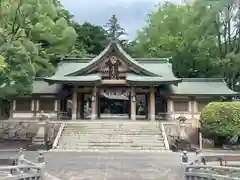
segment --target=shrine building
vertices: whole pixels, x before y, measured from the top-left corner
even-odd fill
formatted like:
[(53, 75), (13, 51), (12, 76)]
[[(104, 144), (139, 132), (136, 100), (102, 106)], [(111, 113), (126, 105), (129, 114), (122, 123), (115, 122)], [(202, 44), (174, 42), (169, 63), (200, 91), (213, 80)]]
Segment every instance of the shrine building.
[(219, 78), (185, 78), (181, 79), (174, 76), (171, 63), (167, 59), (161, 58), (133, 58), (127, 54), (116, 40), (112, 40), (106, 48), (97, 56), (93, 58), (65, 58), (60, 61), (55, 74), (51, 77), (38, 78), (34, 82), (31, 96), (23, 97), (12, 100), (11, 104), (10, 119), (38, 119), (42, 111), (51, 119), (59, 120), (63, 119), (74, 120), (80, 120), (87, 119), (91, 120), (104, 119), (111, 119), (148, 120), (153, 121), (157, 119), (169, 120), (183, 116), (190, 120), (199, 118), (201, 110), (211, 101), (219, 101), (221, 96), (228, 97), (235, 96), (237, 93), (228, 88), (223, 79)]

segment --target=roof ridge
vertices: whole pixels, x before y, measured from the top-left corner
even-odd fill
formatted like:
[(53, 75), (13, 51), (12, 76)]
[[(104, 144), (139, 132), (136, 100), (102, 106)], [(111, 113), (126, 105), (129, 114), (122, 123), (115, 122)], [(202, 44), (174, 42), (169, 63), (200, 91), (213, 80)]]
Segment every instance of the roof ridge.
[(223, 82), (224, 80), (224, 78), (182, 78), (182, 81), (185, 82)]
[(169, 59), (167, 58), (134, 58), (137, 62), (142, 63), (169, 63)]

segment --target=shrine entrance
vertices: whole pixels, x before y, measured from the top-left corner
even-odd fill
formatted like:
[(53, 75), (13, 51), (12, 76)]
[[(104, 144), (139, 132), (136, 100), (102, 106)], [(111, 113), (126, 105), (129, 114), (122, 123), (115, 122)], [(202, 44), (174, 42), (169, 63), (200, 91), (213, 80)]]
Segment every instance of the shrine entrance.
[(112, 119), (110, 118), (119, 119), (129, 119), (130, 117), (131, 108), (130, 105), (130, 96), (129, 89), (127, 88), (116, 88), (112, 87), (110, 88), (101, 88), (99, 92), (99, 104), (98, 102), (99, 108), (99, 118), (104, 119)]

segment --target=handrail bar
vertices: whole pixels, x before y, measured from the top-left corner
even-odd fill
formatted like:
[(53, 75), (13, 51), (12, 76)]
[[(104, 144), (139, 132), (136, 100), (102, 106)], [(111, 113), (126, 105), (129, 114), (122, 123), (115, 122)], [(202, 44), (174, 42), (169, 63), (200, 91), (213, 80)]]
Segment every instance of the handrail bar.
[(161, 122), (161, 127), (162, 135), (164, 139), (164, 144), (166, 149), (169, 150), (170, 150), (170, 149), (167, 137), (165, 130), (164, 124), (162, 123)]
[(36, 166), (36, 164), (31, 161), (30, 161), (26, 159), (23, 159), (21, 160), (29, 165)]
[(184, 167), (187, 169), (192, 169), (190, 168), (199, 169), (207, 168), (210, 169), (215, 169), (230, 170), (239, 170), (240, 172), (240, 168), (238, 167), (223, 166), (217, 166), (203, 165), (188, 165)]
[(56, 137), (52, 146), (53, 149), (56, 149), (59, 142), (59, 140), (61, 136), (65, 126), (65, 123), (62, 123), (59, 129)]
[(0, 170), (4, 170), (17, 169), (31, 168), (34, 169), (39, 169), (39, 167), (37, 166), (23, 165), (16, 165), (14, 166), (0, 166)]
[(188, 177), (195, 177), (193, 178), (197, 177), (204, 178), (208, 178), (209, 180), (214, 178), (214, 180), (215, 180), (215, 178), (218, 180), (240, 180), (240, 178), (236, 177), (228, 176), (213, 174), (206, 173), (200, 172), (186, 172), (185, 176), (186, 175)]

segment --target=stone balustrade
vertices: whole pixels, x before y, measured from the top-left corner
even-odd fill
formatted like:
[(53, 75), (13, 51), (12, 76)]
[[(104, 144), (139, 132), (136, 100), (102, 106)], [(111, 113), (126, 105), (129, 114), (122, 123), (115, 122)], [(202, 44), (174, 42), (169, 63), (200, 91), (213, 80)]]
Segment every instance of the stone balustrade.
[(17, 158), (14, 160), (12, 165), (1, 165), (0, 168), (0, 180), (44, 180), (44, 176), (45, 164), (44, 158), (42, 153), (39, 153), (38, 159), (38, 163), (34, 163), (24, 158), (24, 153), (22, 149), (21, 149), (19, 154)]
[(240, 159), (240, 155), (213, 155), (209, 156), (200, 156), (195, 160), (185, 167), (185, 179), (188, 180), (203, 180), (201, 179), (208, 180), (240, 180), (240, 170), (239, 165)]

